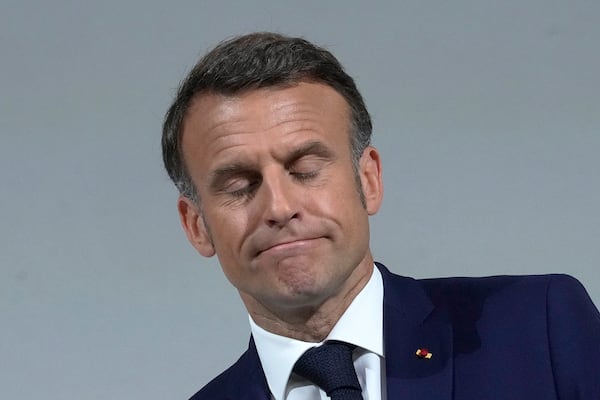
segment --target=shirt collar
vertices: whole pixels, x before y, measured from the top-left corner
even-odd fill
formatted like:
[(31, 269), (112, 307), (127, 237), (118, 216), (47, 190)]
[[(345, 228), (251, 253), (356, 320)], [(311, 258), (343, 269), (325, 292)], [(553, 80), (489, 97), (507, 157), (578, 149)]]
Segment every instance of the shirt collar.
[[(351, 343), (383, 357), (383, 281), (379, 269), (375, 268), (367, 284), (355, 298), (331, 331), (325, 340), (338, 340)], [(273, 334), (261, 328), (249, 317), (250, 326), (257, 350), (269, 387), (275, 400), (281, 400), (285, 398), (286, 388), (293, 366), (299, 357), (307, 350), (320, 344), (302, 341)]]

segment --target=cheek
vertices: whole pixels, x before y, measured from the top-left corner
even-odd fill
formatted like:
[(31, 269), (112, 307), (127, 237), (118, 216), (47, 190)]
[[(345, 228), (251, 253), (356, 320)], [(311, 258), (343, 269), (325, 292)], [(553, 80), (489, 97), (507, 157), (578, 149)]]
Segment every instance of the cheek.
[(307, 204), (308, 213), (318, 217), (323, 225), (332, 229), (330, 233), (336, 236), (348, 236), (357, 229), (363, 230), (368, 217), (366, 211), (361, 202), (359, 194), (354, 186), (349, 186), (343, 190), (330, 190), (324, 193), (316, 194), (312, 197), (311, 202)]
[(223, 212), (211, 214), (208, 224), (214, 245), (218, 255), (223, 254), (236, 254), (239, 250), (241, 243), (244, 239), (248, 224), (248, 219), (245, 214), (237, 212)]
[(354, 213), (359, 212), (359, 209), (363, 209), (361, 198), (361, 192), (360, 185), (357, 184), (356, 177), (353, 175), (346, 177), (342, 184), (331, 184), (328, 189), (323, 195), (323, 202), (327, 202), (332, 211), (336, 213), (342, 213), (342, 210), (350, 211)]

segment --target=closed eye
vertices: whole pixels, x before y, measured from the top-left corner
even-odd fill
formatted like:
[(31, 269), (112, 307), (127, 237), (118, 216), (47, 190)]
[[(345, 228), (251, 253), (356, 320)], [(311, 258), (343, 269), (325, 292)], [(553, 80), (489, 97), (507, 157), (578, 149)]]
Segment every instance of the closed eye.
[(289, 173), (295, 178), (300, 181), (305, 181), (317, 177), (326, 163), (327, 161), (318, 156), (310, 155), (309, 156), (305, 156), (295, 161), (292, 165), (288, 167)]
[(261, 175), (248, 166), (239, 164), (233, 164), (218, 169), (211, 174), (209, 187), (216, 194), (222, 194), (236, 198), (244, 196), (255, 191), (261, 182)]
[(286, 164), (286, 168), (290, 174), (300, 181), (305, 181), (316, 178), (325, 166), (331, 162), (334, 158), (334, 154), (323, 144), (319, 142), (310, 142), (294, 151), (290, 156), (289, 160)]
[(233, 197), (242, 197), (255, 192), (260, 184), (260, 180), (255, 177), (249, 177), (245, 176), (243, 177), (239, 177), (233, 178), (229, 181), (225, 183), (225, 185), (221, 191), (223, 193), (229, 195)]

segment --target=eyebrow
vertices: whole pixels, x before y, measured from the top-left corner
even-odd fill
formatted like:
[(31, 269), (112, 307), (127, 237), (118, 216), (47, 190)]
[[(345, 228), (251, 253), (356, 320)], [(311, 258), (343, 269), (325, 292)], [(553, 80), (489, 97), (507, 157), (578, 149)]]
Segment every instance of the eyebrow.
[(208, 185), (212, 190), (219, 190), (221, 185), (229, 179), (233, 177), (251, 173), (253, 168), (250, 164), (238, 162), (234, 162), (229, 164), (224, 165), (218, 168), (209, 174)]
[(319, 141), (311, 141), (295, 149), (290, 153), (286, 155), (286, 159), (285, 166), (288, 167), (296, 161), (303, 157), (307, 155), (313, 155), (325, 159), (334, 159), (334, 153), (325, 145)]

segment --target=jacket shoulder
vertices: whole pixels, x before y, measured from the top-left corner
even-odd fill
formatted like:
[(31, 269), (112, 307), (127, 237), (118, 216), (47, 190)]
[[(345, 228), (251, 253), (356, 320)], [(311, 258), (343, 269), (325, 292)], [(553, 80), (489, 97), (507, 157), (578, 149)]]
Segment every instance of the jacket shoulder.
[(480, 277), (457, 277), (422, 279), (418, 280), (435, 305), (452, 303), (453, 300), (482, 299), (492, 296), (498, 296), (516, 299), (520, 301), (537, 298), (545, 303), (548, 296), (572, 293), (582, 293), (587, 294), (579, 281), (570, 275), (562, 274), (547, 274), (543, 275), (503, 275)]
[(524, 317), (528, 313), (536, 313), (541, 319), (542, 315), (557, 313), (556, 306), (562, 303), (570, 304), (572, 308), (579, 308), (572, 303), (587, 303), (586, 309), (593, 309), (590, 298), (582, 284), (574, 277), (564, 274), (548, 274), (544, 275), (503, 275), (483, 277), (465, 277), (422, 279), (418, 281), (433, 304), (437, 307), (444, 308), (454, 315), (476, 312), (486, 309), (498, 316), (504, 314), (507, 319), (514, 319), (518, 314)]
[(538, 275), (497, 275), (478, 277), (452, 277), (430, 278), (417, 279), (425, 288), (456, 287), (479, 287), (498, 288), (514, 284), (540, 286), (538, 285), (546, 286), (555, 281), (566, 283), (568, 285), (581, 285), (577, 279), (567, 274), (542, 274)]

